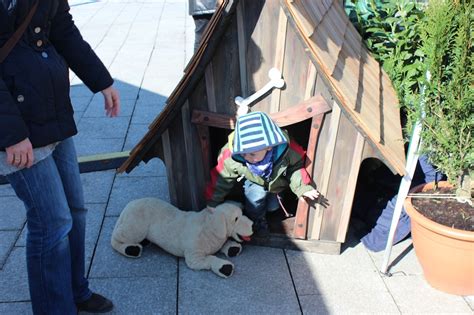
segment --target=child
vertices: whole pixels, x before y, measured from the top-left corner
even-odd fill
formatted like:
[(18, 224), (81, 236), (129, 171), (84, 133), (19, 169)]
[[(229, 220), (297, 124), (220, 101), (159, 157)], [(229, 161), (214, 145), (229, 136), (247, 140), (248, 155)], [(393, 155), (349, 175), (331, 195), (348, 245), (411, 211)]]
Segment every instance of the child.
[(265, 216), (266, 212), (276, 211), (279, 207), (278, 194), (289, 186), (298, 198), (305, 197), (315, 201), (319, 196), (319, 192), (310, 185), (311, 180), (304, 167), (305, 152), (296, 142), (291, 141), (287, 133), (283, 131), (263, 112), (252, 112), (239, 117), (234, 132), (229, 135), (229, 141), (221, 150), (216, 167), (211, 171), (211, 181), (206, 188), (206, 197), (208, 201), (208, 208), (211, 212), (218, 204), (222, 203), (237, 181), (244, 179), (245, 208), (244, 212), (254, 223), (254, 229), (257, 236), (267, 236), (269, 232)]

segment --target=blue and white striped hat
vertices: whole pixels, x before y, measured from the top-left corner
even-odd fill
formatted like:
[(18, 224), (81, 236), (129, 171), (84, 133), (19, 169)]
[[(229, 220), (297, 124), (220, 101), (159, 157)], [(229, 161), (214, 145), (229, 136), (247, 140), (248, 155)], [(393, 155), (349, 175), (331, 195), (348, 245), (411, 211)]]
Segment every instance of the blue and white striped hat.
[(233, 150), (232, 154), (234, 155), (254, 152), (262, 150), (268, 147), (272, 147), (287, 143), (286, 137), (281, 129), (263, 112), (252, 112), (238, 117), (234, 135)]

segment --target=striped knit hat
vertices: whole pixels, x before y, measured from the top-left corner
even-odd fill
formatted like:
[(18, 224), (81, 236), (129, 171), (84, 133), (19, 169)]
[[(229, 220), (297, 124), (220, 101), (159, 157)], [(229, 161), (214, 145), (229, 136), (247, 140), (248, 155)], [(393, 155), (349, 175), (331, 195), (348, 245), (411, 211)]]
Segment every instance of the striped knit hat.
[(233, 150), (232, 154), (234, 155), (254, 152), (262, 150), (268, 147), (272, 147), (288, 143), (281, 129), (263, 112), (252, 112), (238, 117), (234, 135)]

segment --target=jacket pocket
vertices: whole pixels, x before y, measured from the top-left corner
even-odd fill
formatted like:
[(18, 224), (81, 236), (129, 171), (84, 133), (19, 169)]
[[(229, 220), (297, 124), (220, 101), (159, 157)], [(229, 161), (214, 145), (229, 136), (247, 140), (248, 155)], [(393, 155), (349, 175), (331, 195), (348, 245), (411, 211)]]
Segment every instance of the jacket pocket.
[(48, 95), (48, 90), (44, 85), (35, 85), (33, 81), (26, 80), (26, 79), (19, 76), (14, 76), (13, 83), (12, 96), (18, 107), (24, 119), (31, 122), (42, 124), (49, 120), (54, 118), (54, 99), (53, 95)]

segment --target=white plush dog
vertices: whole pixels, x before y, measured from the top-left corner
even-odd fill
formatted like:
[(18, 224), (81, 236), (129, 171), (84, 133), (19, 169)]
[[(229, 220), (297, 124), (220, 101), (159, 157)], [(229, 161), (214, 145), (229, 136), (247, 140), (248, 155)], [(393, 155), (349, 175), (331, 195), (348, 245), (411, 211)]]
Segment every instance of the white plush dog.
[[(233, 274), (234, 266), (230, 261), (219, 258), (213, 255), (220, 250), (229, 258), (238, 255), (242, 250), (241, 241), (249, 240), (252, 233), (252, 221), (242, 214), (242, 210), (234, 203), (227, 202), (217, 206), (213, 212), (206, 210), (198, 212), (180, 210), (167, 202), (154, 198), (144, 198), (132, 201), (124, 208), (114, 228), (111, 241), (112, 247), (120, 253), (129, 257), (140, 257), (142, 249), (140, 242), (147, 240), (159, 246), (166, 251), (176, 256), (183, 257), (189, 268), (197, 270), (204, 269), (210, 269), (219, 276), (226, 278)], [(235, 239), (230, 241), (229, 237)]]

